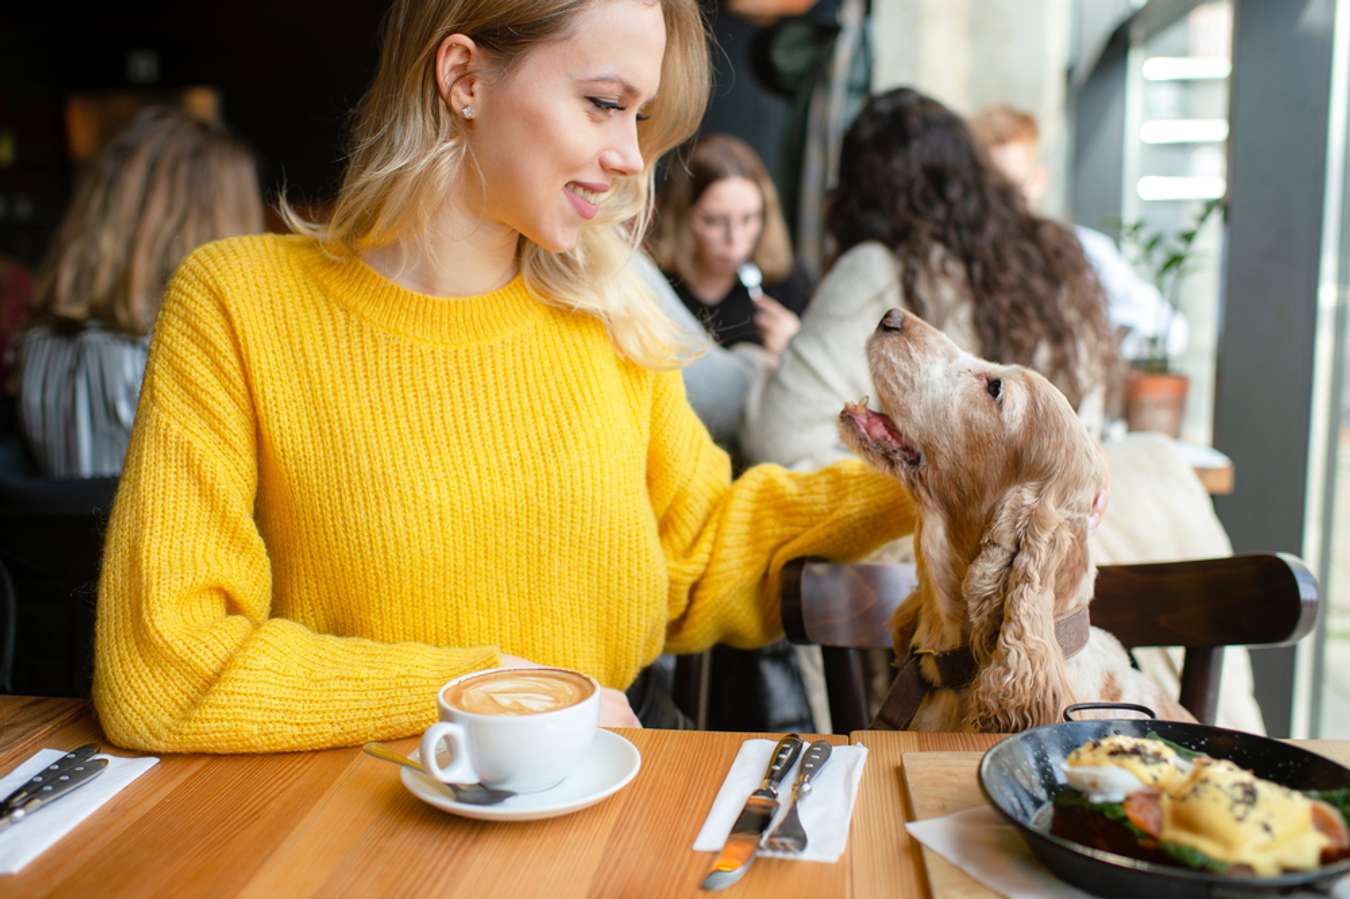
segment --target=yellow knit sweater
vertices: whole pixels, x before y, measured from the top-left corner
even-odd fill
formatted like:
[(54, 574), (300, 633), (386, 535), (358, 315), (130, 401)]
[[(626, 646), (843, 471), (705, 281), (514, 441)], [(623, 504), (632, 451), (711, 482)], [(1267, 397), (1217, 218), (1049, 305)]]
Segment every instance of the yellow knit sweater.
[(698, 651), (720, 641), (746, 647), (767, 643), (781, 631), (776, 590), (780, 566), (799, 556), (852, 557), (912, 529), (913, 507), (901, 486), (850, 461), (811, 475), (761, 465), (731, 483), (728, 462), (687, 405), (679, 373), (650, 371), (621, 359), (597, 319), (543, 304), (518, 279), (487, 295), (456, 299), (420, 295), (387, 281), (359, 260), (333, 261), (304, 238), (264, 236), (221, 241), (195, 251), (175, 275), (158, 319), (128, 457), (109, 529), (98, 606), (94, 699), (106, 734), (118, 745), (161, 751), (270, 751), (318, 748), (414, 734), (435, 719), (435, 689), (454, 675), (496, 664), (499, 651), (586, 672), (620, 689), (660, 653)]

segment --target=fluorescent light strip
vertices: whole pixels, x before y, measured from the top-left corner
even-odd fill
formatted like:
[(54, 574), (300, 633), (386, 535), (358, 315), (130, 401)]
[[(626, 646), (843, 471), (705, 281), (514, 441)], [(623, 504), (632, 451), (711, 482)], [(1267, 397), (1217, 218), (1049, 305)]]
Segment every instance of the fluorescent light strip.
[(1136, 189), (1139, 197), (1146, 201), (1189, 200), (1205, 200), (1219, 198), (1225, 195), (1226, 183), (1225, 178), (1217, 176), (1145, 176), (1138, 180)]
[(1228, 123), (1222, 119), (1171, 119), (1145, 121), (1140, 128), (1139, 138), (1146, 144), (1219, 143), (1227, 139), (1229, 132)]
[(1221, 57), (1164, 57), (1160, 56), (1147, 58), (1142, 65), (1142, 75), (1144, 79), (1152, 81), (1200, 80), (1226, 79), (1231, 73), (1231, 64), (1229, 60)]

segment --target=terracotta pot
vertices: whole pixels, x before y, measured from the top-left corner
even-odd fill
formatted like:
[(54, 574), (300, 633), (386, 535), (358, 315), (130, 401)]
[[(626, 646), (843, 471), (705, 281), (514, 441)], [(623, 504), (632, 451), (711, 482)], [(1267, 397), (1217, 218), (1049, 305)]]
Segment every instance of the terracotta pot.
[(1131, 370), (1126, 384), (1126, 421), (1131, 431), (1155, 431), (1179, 438), (1189, 383), (1188, 376), (1176, 374), (1160, 374)]

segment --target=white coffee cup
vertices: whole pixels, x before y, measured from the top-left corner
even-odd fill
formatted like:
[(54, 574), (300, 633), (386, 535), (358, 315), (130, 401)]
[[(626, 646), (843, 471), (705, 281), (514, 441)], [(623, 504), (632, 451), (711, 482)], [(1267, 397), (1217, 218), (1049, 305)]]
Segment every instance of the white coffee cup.
[[(564, 780), (589, 752), (598, 727), (601, 689), (596, 680), (578, 672), (555, 668), (501, 668), (464, 675), (443, 685), (437, 697), (440, 721), (424, 732), (419, 748), (422, 767), (430, 777), (449, 783), (480, 783), (524, 794), (549, 789)], [(437, 755), (443, 743), (451, 747), (452, 763), (442, 768)]]

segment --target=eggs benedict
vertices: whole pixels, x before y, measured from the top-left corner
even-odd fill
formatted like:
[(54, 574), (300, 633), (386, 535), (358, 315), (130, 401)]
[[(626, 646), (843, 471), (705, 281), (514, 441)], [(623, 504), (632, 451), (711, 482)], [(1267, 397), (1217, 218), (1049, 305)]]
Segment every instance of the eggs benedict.
[(1274, 876), (1284, 872), (1307, 871), (1350, 855), (1350, 832), (1340, 810), (1328, 803), (1260, 778), (1231, 762), (1198, 755), (1190, 759), (1162, 740), (1115, 735), (1081, 745), (1064, 762), (1065, 788), (1055, 800), (1051, 832), (1071, 840), (1137, 858), (1238, 875)]

